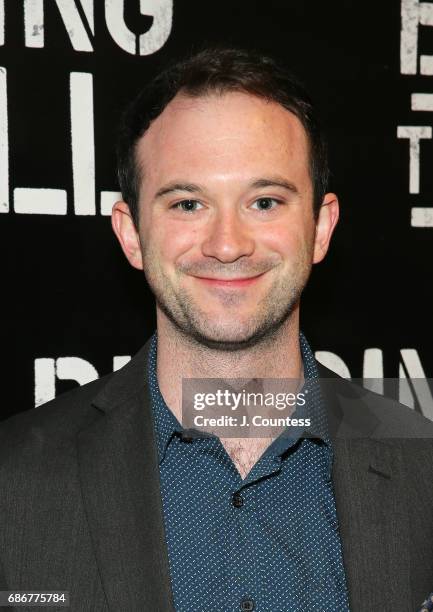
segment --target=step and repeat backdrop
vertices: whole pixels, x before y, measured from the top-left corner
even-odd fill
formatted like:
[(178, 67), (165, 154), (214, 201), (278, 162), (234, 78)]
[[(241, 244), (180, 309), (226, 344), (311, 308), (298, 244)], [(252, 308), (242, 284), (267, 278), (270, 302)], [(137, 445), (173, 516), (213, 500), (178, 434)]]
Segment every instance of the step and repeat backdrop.
[(203, 2), (195, 0), (0, 0), (0, 196), (2, 341), (1, 346), (2, 398), (0, 418), (37, 406), (60, 393), (122, 367), (152, 333), (155, 326), (154, 301), (141, 272), (129, 267), (112, 233), (109, 216), (118, 191), (114, 151), (116, 128), (122, 109), (167, 61), (198, 50), (207, 44), (225, 43), (255, 49), (279, 57), (304, 81), (320, 111), (331, 149), (332, 189), (338, 193), (342, 208), (341, 220), (327, 260), (315, 267), (302, 304), (302, 327), (319, 360), (344, 376), (371, 379), (381, 392), (381, 380), (398, 379), (402, 384), (392, 385), (398, 398), (433, 419), (433, 397), (428, 382), (422, 388), (413, 382), (433, 375), (433, 3), (414, 0), (332, 0), (328, 2), (229, 0)]

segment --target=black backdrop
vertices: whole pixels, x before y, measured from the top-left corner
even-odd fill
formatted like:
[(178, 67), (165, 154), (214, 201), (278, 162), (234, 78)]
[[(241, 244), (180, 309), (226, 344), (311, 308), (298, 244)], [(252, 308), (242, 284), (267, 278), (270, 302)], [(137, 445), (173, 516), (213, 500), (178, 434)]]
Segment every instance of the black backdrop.
[[(326, 261), (316, 266), (302, 304), (302, 328), (324, 362), (356, 377), (433, 377), (432, 333), (433, 313), (433, 141), (431, 134), (433, 104), (428, 96), (412, 95), (433, 93), (429, 56), (433, 51), (433, 3), (391, 0), (333, 0), (329, 2), (240, 0), (198, 1), (144, 0), (129, 0), (0, 0), (0, 224), (2, 252), (2, 418), (29, 408), (83, 381), (109, 372), (140, 347), (155, 328), (154, 303), (141, 273), (129, 267), (113, 237), (107, 211), (116, 191), (114, 135), (121, 109), (166, 60), (200, 49), (203, 44), (225, 42), (256, 49), (281, 57), (306, 84), (319, 108), (330, 145), (333, 190), (339, 194), (342, 207), (341, 221)], [(414, 395), (415, 408), (433, 416), (432, 406), (418, 406)]]

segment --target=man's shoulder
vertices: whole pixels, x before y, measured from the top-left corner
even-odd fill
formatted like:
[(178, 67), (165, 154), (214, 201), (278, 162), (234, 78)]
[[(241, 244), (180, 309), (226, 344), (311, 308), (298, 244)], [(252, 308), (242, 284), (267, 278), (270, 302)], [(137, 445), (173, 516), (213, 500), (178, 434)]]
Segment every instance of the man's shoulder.
[(433, 440), (433, 421), (422, 414), (417, 410), (409, 407), (395, 400), (369, 390), (364, 390), (363, 399), (371, 411), (380, 421), (383, 434), (391, 438), (400, 436), (406, 438), (429, 438)]
[(18, 462), (33, 458), (53, 460), (62, 454), (75, 452), (77, 435), (100, 420), (104, 412), (110, 412), (123, 405), (134, 395), (140, 392), (147, 378), (146, 367), (150, 340), (123, 367), (96, 380), (73, 389), (38, 407), (17, 414), (0, 423), (0, 465), (13, 464), (14, 458)]
[(79, 431), (95, 419), (96, 412), (92, 405), (94, 399), (114, 374), (111, 373), (96, 380), (75, 388), (58, 396), (45, 404), (17, 413), (0, 423), (0, 458), (23, 449), (29, 445), (38, 445), (50, 443), (60, 445), (70, 439), (74, 438)]
[(433, 440), (433, 421), (416, 410), (405, 405), (391, 398), (366, 388), (356, 381), (344, 379), (320, 364), (319, 370), (321, 378), (326, 380), (325, 385), (332, 390), (333, 394), (338, 396), (340, 403), (349, 417), (369, 415), (376, 423), (375, 437), (390, 438), (417, 439), (421, 438)]

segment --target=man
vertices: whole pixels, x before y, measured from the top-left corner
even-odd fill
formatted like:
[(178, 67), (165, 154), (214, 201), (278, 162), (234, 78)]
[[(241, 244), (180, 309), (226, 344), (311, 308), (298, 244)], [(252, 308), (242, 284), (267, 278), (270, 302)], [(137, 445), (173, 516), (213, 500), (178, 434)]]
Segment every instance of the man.
[[(325, 257), (338, 217), (338, 196), (327, 191), (328, 174), (325, 145), (311, 105), (301, 86), (271, 59), (232, 49), (206, 51), (165, 71), (141, 92), (125, 114), (119, 145), (119, 175), (123, 199), (113, 207), (112, 226), (131, 265), (143, 271), (156, 299), (157, 333), (121, 371), (59, 397), (43, 407), (16, 416), (1, 425), (1, 561), (3, 590), (69, 590), (73, 610), (218, 611), (407, 611), (417, 609), (433, 587), (432, 530), (433, 424), (409, 409), (343, 381), (316, 362), (299, 326), (300, 297), (313, 265)], [(321, 380), (308, 402), (313, 419), (311, 430), (273, 437), (196, 435), (182, 425), (182, 380), (191, 378), (246, 379), (291, 379), (315, 382)]]

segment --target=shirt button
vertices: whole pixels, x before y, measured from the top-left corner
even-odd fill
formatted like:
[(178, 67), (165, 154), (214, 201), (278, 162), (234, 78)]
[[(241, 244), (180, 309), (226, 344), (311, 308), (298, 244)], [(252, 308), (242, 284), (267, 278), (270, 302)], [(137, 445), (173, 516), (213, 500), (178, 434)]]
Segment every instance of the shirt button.
[[(232, 499), (232, 503), (234, 507), (238, 508), (242, 507), (244, 503), (244, 499), (243, 498), (239, 492), (237, 492), (233, 494)], [(248, 608), (245, 608), (245, 610), (248, 610)]]
[(246, 597), (241, 601), (240, 605), (240, 609), (244, 612), (249, 612), (253, 611), (255, 606), (254, 604), (254, 600), (250, 598)]

